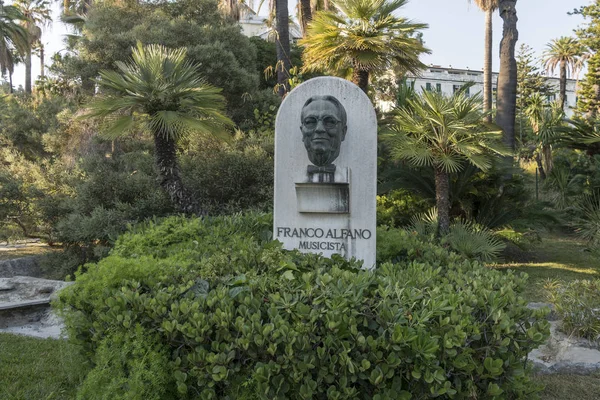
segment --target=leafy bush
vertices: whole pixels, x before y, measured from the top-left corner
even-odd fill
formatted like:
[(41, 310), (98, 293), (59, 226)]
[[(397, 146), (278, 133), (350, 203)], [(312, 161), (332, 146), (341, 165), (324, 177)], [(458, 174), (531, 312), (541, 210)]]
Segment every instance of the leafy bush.
[[(528, 377), (527, 352), (542, 343), (549, 332), (540, 312), (528, 309), (519, 294), (525, 284), (525, 277), (499, 273), (397, 230), (379, 231), (384, 234), (389, 258), (400, 262), (382, 264), (374, 271), (361, 270), (359, 262), (282, 250), (279, 243), (269, 240), (272, 220), (268, 215), (251, 215), (199, 219), (169, 218), (157, 224), (148, 222), (119, 238), (110, 256), (78, 275), (76, 284), (61, 292), (57, 305), (62, 309), (71, 338), (84, 346), (95, 367), (84, 384), (79, 398), (142, 398), (145, 383), (161, 386), (150, 398), (173, 399), (395, 399), (458, 398), (534, 398), (537, 389)], [(393, 235), (408, 242), (406, 255), (392, 254), (390, 241)]]
[(600, 340), (600, 279), (594, 280), (577, 280), (566, 283), (561, 283), (557, 281), (551, 282), (545, 285), (548, 300), (554, 304), (556, 313), (562, 320), (562, 330), (567, 333), (593, 340)]
[(213, 148), (211, 152), (205, 150), (182, 159), (182, 171), (186, 185), (192, 192), (194, 197), (210, 214), (231, 213), (252, 209), (264, 211), (271, 209), (273, 201), (274, 164), (273, 159), (262, 147), (253, 145), (243, 148), (237, 148), (226, 145), (221, 145)]
[(377, 196), (377, 226), (384, 225), (392, 227), (398, 227), (408, 225), (414, 215), (425, 212), (431, 207), (431, 203), (413, 194), (409, 191), (404, 189), (391, 190), (388, 194)]

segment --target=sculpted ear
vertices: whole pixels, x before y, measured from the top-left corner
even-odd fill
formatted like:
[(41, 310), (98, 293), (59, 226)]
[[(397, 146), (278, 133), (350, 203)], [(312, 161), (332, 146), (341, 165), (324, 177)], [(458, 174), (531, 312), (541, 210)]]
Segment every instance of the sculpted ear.
[(347, 125), (344, 125), (342, 129), (341, 141), (344, 141), (345, 139), (345, 138), (347, 131)]

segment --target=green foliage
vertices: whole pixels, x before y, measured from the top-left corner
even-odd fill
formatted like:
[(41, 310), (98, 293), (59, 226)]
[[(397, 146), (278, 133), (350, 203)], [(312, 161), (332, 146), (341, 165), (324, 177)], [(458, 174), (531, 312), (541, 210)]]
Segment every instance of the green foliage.
[(545, 286), (547, 293), (548, 300), (554, 304), (556, 313), (562, 321), (562, 330), (567, 333), (593, 340), (600, 340), (600, 318), (598, 318), (598, 311), (600, 308), (600, 280), (576, 280), (566, 283), (555, 281), (548, 282)]
[(154, 215), (161, 216), (173, 211), (168, 199), (156, 183), (151, 155), (141, 150), (128, 153), (118, 153), (110, 157), (98, 154), (90, 156), (82, 161), (80, 167), (84, 177), (74, 181), (76, 196), (62, 199), (62, 204), (52, 206), (62, 208), (63, 214), (55, 226), (57, 240), (66, 244), (88, 245), (93, 243), (110, 244), (123, 232), (128, 224), (137, 222)]
[(484, 171), (489, 170), (493, 164), (493, 159), (499, 155), (509, 155), (509, 150), (501, 143), (501, 132), (498, 127), (483, 124), (480, 110), (481, 100), (480, 96), (468, 96), (463, 90), (449, 97), (435, 91), (426, 91), (421, 94), (406, 100), (405, 106), (396, 110), (394, 117), (390, 124), (388, 133), (384, 136), (390, 147), (390, 152), (393, 159), (404, 160), (418, 167), (431, 166), (446, 173), (455, 173), (462, 170), (469, 163)]
[(435, 208), (432, 208), (429, 212), (414, 216), (411, 225), (408, 229), (418, 235), (421, 240), (438, 241), (440, 244), (448, 247), (465, 258), (474, 260), (489, 261), (496, 261), (506, 246), (504, 242), (492, 231), (474, 222), (460, 219), (453, 221), (450, 225), (446, 234), (439, 239), (437, 235), (438, 229), (438, 220)]
[(0, 333), (0, 398), (8, 400), (34, 399), (55, 400), (71, 400), (75, 398), (77, 386), (81, 384), (90, 366), (78, 352), (78, 348), (65, 340), (49, 339), (43, 339), (5, 333)]
[(182, 159), (182, 170), (185, 183), (192, 193), (193, 197), (201, 203), (210, 214), (232, 213), (252, 209), (266, 211), (272, 209), (273, 197), (274, 165), (273, 156), (267, 152), (271, 140), (251, 145), (251, 138), (244, 138), (238, 137), (229, 144), (212, 144), (211, 149), (192, 147)]
[(529, 106), (529, 100), (532, 95), (537, 93), (543, 96), (548, 96), (552, 94), (552, 88), (547, 82), (540, 64), (540, 60), (535, 58), (534, 52), (532, 48), (525, 44), (521, 44), (516, 58), (517, 62), (517, 109), (521, 112)]
[(496, 261), (506, 246), (495, 233), (480, 226), (474, 223), (462, 220), (459, 220), (451, 225), (448, 233), (442, 241), (446, 243), (454, 250), (465, 257), (471, 259), (479, 259), (483, 261)]
[[(361, 270), (357, 262), (281, 250), (279, 243), (270, 241), (271, 217), (257, 214), (201, 219), (168, 218), (160, 223), (147, 223), (120, 237), (111, 255), (78, 275), (76, 284), (62, 291), (57, 304), (63, 311), (71, 338), (84, 346), (96, 367), (84, 384), (90, 399), (105, 398), (114, 392), (116, 398), (132, 398), (137, 386), (123, 385), (126, 377), (137, 383), (156, 377), (166, 398), (233, 399), (422, 399), (434, 397), (533, 398), (538, 388), (530, 381), (526, 358), (529, 351), (543, 342), (548, 334), (548, 325), (541, 312), (528, 309), (519, 294), (525, 284), (525, 277), (494, 271), (404, 233), (397, 233), (422, 249), (409, 256), (389, 255), (400, 262), (382, 264), (374, 271)], [(124, 346), (128, 359), (113, 349)]]
[(122, 331), (109, 336), (101, 342), (96, 352), (95, 367), (88, 375), (78, 391), (77, 399), (132, 400), (136, 399), (165, 400), (177, 398), (171, 390), (174, 384), (174, 377), (169, 375), (164, 367), (169, 361), (166, 348), (157, 344), (157, 335), (146, 332), (139, 325), (129, 331)]
[(579, 204), (576, 206), (579, 216), (573, 223), (573, 225), (576, 229), (576, 233), (586, 240), (594, 247), (600, 247), (600, 191), (581, 197)]
[(325, 71), (336, 76), (352, 67), (356, 72), (379, 73), (389, 69), (390, 65), (398, 66), (404, 71), (416, 73), (425, 66), (419, 60), (419, 54), (429, 52), (417, 36), (420, 31), (427, 28), (426, 24), (415, 23), (407, 18), (398, 16), (397, 12), (406, 4), (406, 0), (339, 0), (332, 3), (333, 7), (331, 11), (320, 11), (315, 13), (307, 31), (307, 36), (299, 42), (304, 48), (304, 71)]
[(154, 134), (174, 141), (190, 133), (217, 134), (232, 122), (222, 112), (225, 100), (220, 93), (220, 89), (204, 83), (198, 75), (198, 67), (186, 59), (186, 48), (170, 49), (160, 45), (150, 45), (144, 46), (138, 41), (137, 46), (132, 49), (132, 58), (128, 63), (116, 62), (118, 71), (108, 70), (100, 70), (99, 86), (109, 93), (96, 97), (88, 106), (89, 111), (84, 117), (99, 116), (109, 121), (105, 134), (111, 138), (130, 133), (136, 120), (141, 119)]
[(131, 48), (138, 40), (145, 44), (160, 44), (169, 48), (186, 48), (188, 59), (196, 65), (201, 65), (200, 76), (209, 84), (223, 89), (223, 94), (227, 100), (228, 112), (237, 123), (248, 117), (239, 113), (238, 109), (243, 103), (244, 93), (254, 93), (258, 88), (258, 76), (256, 72), (256, 50), (248, 38), (242, 35), (238, 25), (226, 20), (219, 14), (216, 1), (208, 0), (178, 2), (174, 4), (166, 2), (159, 5), (149, 3), (133, 4), (126, 7), (114, 6), (106, 4), (93, 7), (87, 16), (83, 29), (83, 36), (74, 47), (79, 56), (65, 56), (60, 66), (63, 69), (57, 72), (66, 79), (79, 78), (90, 90), (94, 87), (88, 83), (98, 76), (98, 71), (114, 69), (117, 61), (125, 61), (131, 56)]
[(401, 189), (395, 189), (384, 195), (377, 196), (377, 226), (383, 225), (392, 227), (396, 227), (408, 225), (415, 214), (423, 213), (431, 207), (430, 202), (407, 190)]

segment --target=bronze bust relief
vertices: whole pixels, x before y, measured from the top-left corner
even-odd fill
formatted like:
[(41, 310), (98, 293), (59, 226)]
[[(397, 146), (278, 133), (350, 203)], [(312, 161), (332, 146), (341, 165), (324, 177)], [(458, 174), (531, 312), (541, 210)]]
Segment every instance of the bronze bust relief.
[(302, 137), (309, 160), (314, 164), (307, 167), (308, 180), (318, 182), (335, 182), (336, 167), (333, 163), (339, 154), (342, 141), (344, 141), (347, 130), (347, 114), (342, 104), (334, 96), (312, 96), (305, 103), (301, 112), (301, 127)]

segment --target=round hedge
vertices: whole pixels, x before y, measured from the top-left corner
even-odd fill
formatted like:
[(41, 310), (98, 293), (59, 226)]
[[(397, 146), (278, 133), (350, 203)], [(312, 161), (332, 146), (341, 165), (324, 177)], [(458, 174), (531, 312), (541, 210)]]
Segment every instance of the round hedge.
[[(81, 399), (395, 399), (461, 398), (533, 399), (538, 388), (530, 381), (526, 355), (548, 337), (548, 324), (539, 312), (528, 309), (520, 294), (526, 278), (496, 271), (423, 242), (406, 231), (379, 231), (379, 240), (395, 263), (381, 263), (375, 271), (362, 271), (358, 262), (282, 250), (278, 242), (269, 240), (271, 217), (257, 214), (209, 219), (172, 218), (146, 225), (122, 236), (110, 256), (77, 275), (76, 283), (63, 291), (56, 304), (65, 316), (70, 338), (82, 345), (94, 366), (80, 390)], [(398, 242), (396, 256), (390, 239)]]

